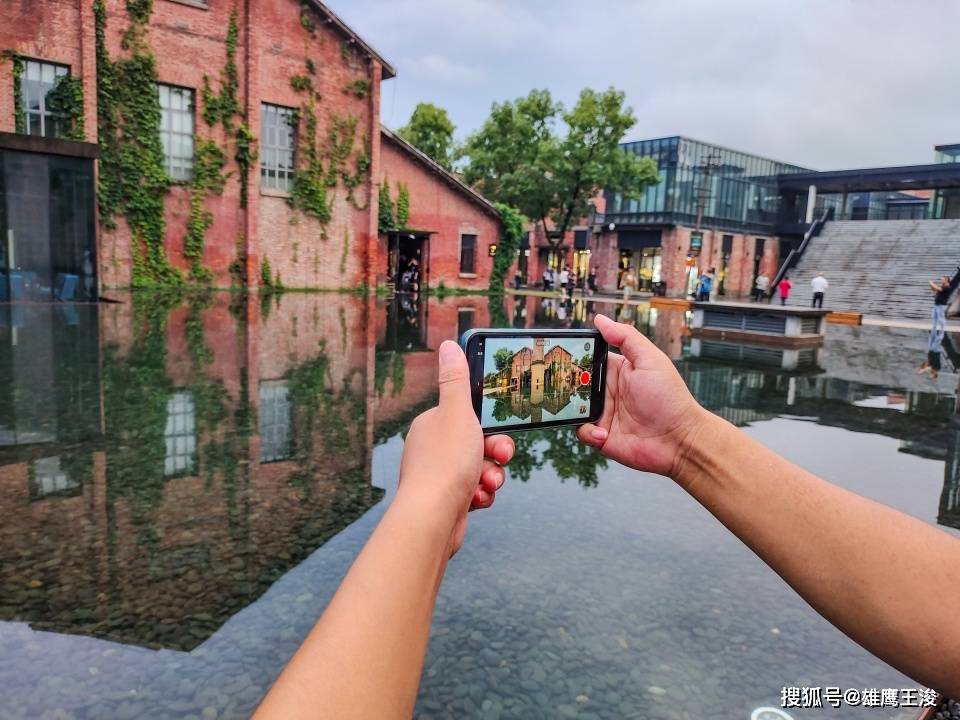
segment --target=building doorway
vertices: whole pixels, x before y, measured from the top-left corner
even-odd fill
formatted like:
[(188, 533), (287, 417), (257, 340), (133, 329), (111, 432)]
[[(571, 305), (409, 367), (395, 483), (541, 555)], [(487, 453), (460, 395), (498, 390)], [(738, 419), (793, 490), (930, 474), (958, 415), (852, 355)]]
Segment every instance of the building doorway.
[(95, 229), (93, 162), (88, 158), (0, 149), (0, 287), (0, 301), (94, 301), (98, 299)]
[(753, 265), (753, 270), (751, 282), (751, 292), (755, 292), (756, 288), (756, 281), (759, 276), (761, 271), (761, 267), (765, 250), (765, 238), (755, 238), (754, 256)]
[(388, 244), (387, 275), (397, 292), (405, 292), (416, 293), (429, 282), (429, 233), (404, 231), (400, 233), (394, 232), (387, 235)]
[(718, 280), (717, 293), (722, 296), (726, 294), (726, 278), (728, 271), (732, 253), (733, 239), (733, 235), (723, 235), (722, 238), (720, 264), (717, 270), (717, 278)]

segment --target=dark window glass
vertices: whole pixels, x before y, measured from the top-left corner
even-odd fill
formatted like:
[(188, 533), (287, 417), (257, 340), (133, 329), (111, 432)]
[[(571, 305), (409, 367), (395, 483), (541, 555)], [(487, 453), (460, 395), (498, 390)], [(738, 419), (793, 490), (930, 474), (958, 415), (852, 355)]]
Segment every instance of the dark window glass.
[(161, 112), (160, 137), (164, 152), (164, 163), (166, 172), (171, 179), (185, 181), (192, 179), (193, 175), (194, 147), (194, 91), (190, 89), (158, 84), (159, 103)]
[(21, 86), (24, 106), (16, 110), (25, 114), (25, 126), (28, 134), (49, 137), (56, 137), (62, 134), (65, 124), (65, 119), (47, 109), (47, 96), (54, 89), (61, 78), (69, 76), (69, 67), (62, 65), (27, 59), (24, 63), (24, 70), (21, 80)]
[(261, 187), (264, 188), (288, 191), (292, 189), (295, 169), (295, 138), (296, 112), (290, 108), (263, 103), (261, 113)]
[(476, 253), (477, 235), (473, 234), (463, 234), (461, 238), (460, 269), (460, 273), (475, 273), (476, 269)]

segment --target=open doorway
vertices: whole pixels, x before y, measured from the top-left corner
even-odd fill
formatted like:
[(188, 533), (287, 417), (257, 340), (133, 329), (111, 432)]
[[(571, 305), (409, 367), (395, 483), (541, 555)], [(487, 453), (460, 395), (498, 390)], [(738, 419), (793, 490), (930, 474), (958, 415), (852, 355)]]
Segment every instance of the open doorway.
[(404, 231), (400, 233), (389, 233), (388, 238), (388, 261), (387, 274), (397, 292), (416, 293), (428, 283), (429, 269), (429, 233)]

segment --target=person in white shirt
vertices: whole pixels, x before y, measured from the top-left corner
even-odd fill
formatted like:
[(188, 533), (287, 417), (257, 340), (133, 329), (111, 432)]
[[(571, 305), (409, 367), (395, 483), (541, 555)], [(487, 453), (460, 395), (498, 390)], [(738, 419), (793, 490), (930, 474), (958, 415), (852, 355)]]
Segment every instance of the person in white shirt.
[(566, 296), (568, 280), (569, 280), (569, 272), (568, 268), (564, 265), (560, 271), (558, 278), (559, 282), (558, 283), (560, 291), (562, 296)]
[(813, 296), (812, 307), (817, 308), (822, 308), (824, 296), (829, 284), (828, 282), (821, 272), (818, 272), (811, 282), (811, 286), (813, 291)]
[(770, 278), (765, 274), (760, 274), (756, 279), (754, 293), (754, 299), (758, 302), (762, 301), (769, 288)]

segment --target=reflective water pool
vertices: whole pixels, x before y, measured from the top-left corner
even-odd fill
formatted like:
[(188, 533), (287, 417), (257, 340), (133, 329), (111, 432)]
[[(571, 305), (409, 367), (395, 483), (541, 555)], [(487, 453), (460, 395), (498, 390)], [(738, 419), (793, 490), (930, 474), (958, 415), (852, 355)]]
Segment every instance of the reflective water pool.
[[(587, 325), (594, 311), (617, 313), (643, 330), (673, 358), (700, 401), (779, 452), (832, 481), (949, 529), (960, 526), (960, 434), (954, 422), (956, 375), (942, 375), (936, 383), (913, 372), (925, 354), (925, 337), (916, 331), (833, 327), (821, 352), (797, 357), (776, 350), (691, 340), (683, 313), (524, 299), (491, 306), (486, 298), (461, 297), (389, 303), (342, 295), (291, 294), (261, 299), (217, 294), (180, 299), (124, 296), (119, 304), (0, 306), (0, 718), (240, 718), (248, 716), (322, 610), (392, 495), (406, 425), (435, 399), (435, 348), (473, 326)], [(699, 506), (668, 481), (606, 463), (577, 444), (569, 431), (522, 434), (509, 485), (492, 511), (472, 516), (467, 544), (451, 566), (440, 597), (416, 714), (423, 718), (747, 718), (758, 705), (779, 705), (782, 686), (917, 687), (836, 632)], [(915, 717), (918, 711), (843, 708), (811, 712), (810, 717)]]

